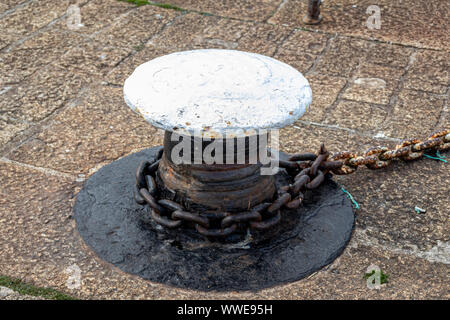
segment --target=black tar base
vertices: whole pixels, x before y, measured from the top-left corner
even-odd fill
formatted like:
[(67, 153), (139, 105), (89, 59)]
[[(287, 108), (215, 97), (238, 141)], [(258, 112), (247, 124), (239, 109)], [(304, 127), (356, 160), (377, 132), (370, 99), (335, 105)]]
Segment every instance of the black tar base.
[[(153, 160), (161, 147), (153, 147), (123, 158), (105, 166), (89, 178), (77, 197), (74, 209), (74, 214), (79, 233), (83, 239), (99, 257), (126, 272), (137, 275), (148, 280), (178, 287), (202, 290), (232, 291), (241, 290), (255, 290), (295, 281), (307, 276), (333, 261), (344, 249), (351, 236), (354, 224), (354, 216), (350, 201), (337, 184), (331, 180), (327, 180), (318, 188), (307, 193), (303, 204), (296, 210), (283, 209), (281, 223), (274, 229), (264, 233), (248, 233), (235, 241), (219, 242), (210, 242), (193, 231), (181, 229), (167, 231), (160, 226), (153, 223), (149, 215), (147, 206), (139, 206), (134, 199), (135, 171), (141, 160)], [(275, 177), (278, 185), (286, 185), (288, 175), (282, 169)], [(287, 154), (281, 154), (280, 158), (286, 158)]]

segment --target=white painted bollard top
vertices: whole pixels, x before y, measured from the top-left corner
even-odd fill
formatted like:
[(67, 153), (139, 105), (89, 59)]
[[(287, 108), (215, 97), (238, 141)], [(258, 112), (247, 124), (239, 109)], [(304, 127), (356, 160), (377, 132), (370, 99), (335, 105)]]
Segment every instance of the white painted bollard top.
[(137, 67), (124, 84), (124, 98), (129, 107), (141, 115), (152, 125), (165, 130), (207, 137), (232, 137), (250, 134), (258, 129), (280, 128), (292, 123), (302, 116), (312, 101), (312, 93), (308, 82), (302, 74), (292, 67), (273, 58), (253, 53), (231, 50), (206, 49), (172, 53), (149, 61)]

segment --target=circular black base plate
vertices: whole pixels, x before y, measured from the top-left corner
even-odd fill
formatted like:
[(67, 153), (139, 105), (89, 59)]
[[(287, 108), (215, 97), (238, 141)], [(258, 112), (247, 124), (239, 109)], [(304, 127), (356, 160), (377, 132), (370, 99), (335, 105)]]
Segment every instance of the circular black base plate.
[[(265, 233), (257, 234), (248, 234), (244, 239), (234, 243), (209, 242), (194, 232), (183, 230), (168, 231), (153, 223), (149, 217), (148, 208), (136, 204), (133, 197), (133, 187), (135, 183), (135, 171), (140, 161), (154, 159), (160, 147), (153, 147), (126, 157), (105, 166), (89, 178), (77, 197), (74, 209), (74, 214), (80, 235), (99, 257), (128, 273), (135, 274), (147, 280), (185, 288), (204, 290), (255, 290), (301, 279), (330, 263), (341, 253), (351, 236), (354, 223), (354, 216), (350, 201), (334, 181), (328, 180), (317, 189), (307, 193), (303, 206), (295, 210), (282, 210), (282, 220), (278, 227)], [(276, 175), (277, 184), (285, 183), (286, 175), (283, 170)], [(283, 153), (280, 158), (286, 157)]]

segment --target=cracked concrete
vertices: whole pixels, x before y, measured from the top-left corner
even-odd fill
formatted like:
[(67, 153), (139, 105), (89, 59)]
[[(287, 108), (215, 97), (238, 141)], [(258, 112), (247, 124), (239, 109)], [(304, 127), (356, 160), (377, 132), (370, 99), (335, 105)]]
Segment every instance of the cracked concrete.
[[(312, 87), (313, 103), (303, 118), (280, 132), (280, 147), (286, 152), (314, 151), (323, 141), (332, 152), (345, 149), (361, 152), (374, 145), (393, 146), (403, 138), (422, 137), (437, 129), (450, 127), (448, 106), (450, 82), (448, 19), (441, 17), (448, 9), (448, 3), (437, 0), (428, 1), (412, 0), (406, 4), (382, 0), (375, 1), (332, 0), (323, 5), (324, 22), (316, 26), (306, 26), (300, 21), (305, 11), (305, 1), (290, 0), (188, 1), (169, 0), (163, 1), (187, 10), (180, 11), (151, 6), (136, 7), (132, 4), (110, 0), (55, 1), (9, 0), (0, 3), (0, 69), (0, 194), (0, 274), (20, 278), (35, 285), (54, 288), (81, 298), (134, 298), (138, 299), (183, 298), (200, 299), (205, 298), (310, 299), (325, 298), (448, 299), (449, 233), (448, 164), (428, 159), (406, 164), (396, 164), (387, 169), (374, 172), (363, 168), (350, 176), (336, 178), (355, 198), (362, 208), (356, 212), (356, 230), (350, 245), (339, 259), (313, 276), (291, 284), (256, 292), (207, 293), (170, 288), (133, 277), (104, 264), (84, 244), (76, 232), (71, 213), (73, 200), (85, 179), (102, 166), (126, 155), (162, 143), (162, 132), (151, 127), (127, 108), (122, 97), (122, 83), (139, 64), (162, 55), (178, 51), (199, 48), (228, 48), (254, 52), (274, 57), (293, 66), (305, 75)], [(377, 291), (368, 290), (361, 276), (370, 264), (378, 264), (390, 277), (390, 282)], [(382, 7), (382, 29), (369, 31), (364, 24), (368, 3)], [(67, 289), (65, 269), (74, 262), (82, 269), (83, 285), (79, 290)], [(66, 23), (68, 6), (75, 3), (80, 6), (83, 27), (78, 30), (69, 30)], [(424, 215), (418, 215), (413, 211), (416, 205), (428, 209)]]

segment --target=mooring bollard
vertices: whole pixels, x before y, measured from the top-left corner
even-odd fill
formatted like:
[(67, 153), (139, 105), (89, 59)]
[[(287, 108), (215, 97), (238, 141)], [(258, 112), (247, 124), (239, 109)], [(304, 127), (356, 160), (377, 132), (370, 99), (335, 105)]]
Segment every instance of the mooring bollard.
[(209, 49), (178, 52), (157, 58), (139, 66), (124, 84), (125, 103), (155, 127), (165, 130), (164, 146), (150, 148), (118, 160), (102, 168), (89, 179), (77, 197), (74, 212), (80, 234), (101, 258), (126, 271), (150, 280), (179, 286), (205, 290), (256, 289), (302, 278), (331, 262), (344, 248), (352, 233), (354, 217), (350, 201), (338, 185), (325, 175), (336, 164), (327, 160), (329, 154), (322, 145), (317, 154), (288, 155), (277, 150), (277, 129), (293, 123), (304, 114), (312, 100), (312, 93), (307, 80), (296, 69), (272, 58), (252, 53), (228, 50)]
[[(272, 200), (275, 192), (275, 183), (272, 175), (261, 172), (262, 165), (268, 165), (267, 143), (268, 129), (280, 128), (297, 120), (306, 110), (312, 99), (311, 89), (306, 79), (295, 69), (274, 59), (253, 53), (225, 50), (196, 50), (176, 53), (155, 59), (138, 67), (125, 83), (124, 94), (127, 104), (154, 126), (166, 130), (164, 142), (164, 154), (159, 164), (158, 173), (160, 184), (169, 198), (183, 204), (186, 209), (216, 209), (226, 212), (249, 210), (262, 202)], [(184, 148), (176, 147), (184, 141)], [(185, 152), (179, 160), (180, 151)]]

